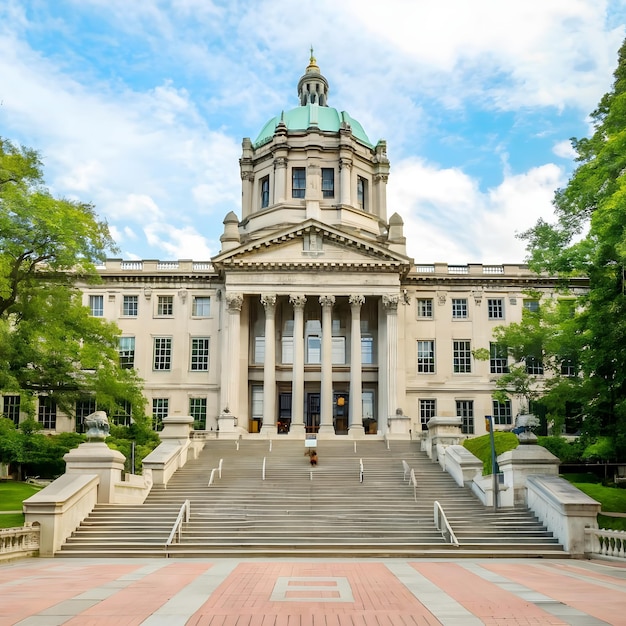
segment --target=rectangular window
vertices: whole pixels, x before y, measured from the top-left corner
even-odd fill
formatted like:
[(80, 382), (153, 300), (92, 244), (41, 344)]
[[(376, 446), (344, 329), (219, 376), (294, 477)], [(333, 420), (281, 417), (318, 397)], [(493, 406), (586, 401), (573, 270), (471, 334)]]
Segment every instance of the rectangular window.
[(490, 298), (487, 300), (488, 308), (488, 319), (492, 320), (497, 319), (504, 319), (504, 300), (501, 298)]
[(112, 423), (119, 426), (130, 426), (131, 422), (132, 408), (130, 402), (126, 400), (118, 401), (118, 405), (114, 411), (112, 415)]
[(293, 167), (292, 170), (292, 198), (305, 198), (306, 182), (306, 173), (305, 168), (297, 168)]
[(206, 398), (190, 398), (189, 405), (189, 414), (194, 420), (194, 430), (206, 430), (207, 412), (207, 402)]
[(154, 350), (153, 369), (156, 371), (169, 371), (171, 368), (172, 346), (172, 337), (154, 337)]
[(261, 420), (263, 416), (263, 387), (259, 385), (255, 385), (252, 387), (251, 402), (251, 415), (254, 420)]
[(84, 421), (86, 417), (96, 411), (96, 405), (95, 398), (89, 397), (80, 399), (76, 403), (75, 413), (76, 415), (76, 432), (81, 433), (85, 433)]
[(436, 416), (436, 399), (426, 399), (424, 400), (419, 400), (419, 407), (421, 427), (422, 430), (427, 430), (427, 426), (428, 422), (431, 418)]
[(135, 337), (119, 337), (118, 343), (119, 359), (120, 367), (123, 369), (131, 369), (134, 367), (135, 351)]
[(433, 299), (430, 298), (426, 299), (417, 299), (417, 314), (418, 318), (433, 318)]
[(362, 365), (369, 365), (374, 364), (374, 344), (373, 337), (369, 336), (361, 336), (361, 361)]
[(467, 299), (463, 298), (464, 299), (452, 299), (452, 315), (453, 319), (462, 319), (468, 317), (468, 303)]
[(152, 428), (156, 431), (161, 431), (163, 427), (163, 419), (169, 415), (169, 398), (153, 398), (152, 403)]
[(456, 400), (456, 415), (462, 419), (461, 426), (461, 430), (462, 434), (474, 434), (474, 424), (473, 401), (465, 400)]
[(496, 374), (508, 373), (508, 351), (506, 346), (494, 342), (490, 342), (490, 372)]
[(192, 317), (210, 317), (210, 297), (206, 296), (194, 296), (192, 306)]
[(209, 371), (209, 352), (210, 338), (191, 338), (191, 360), (190, 367), (191, 371)]
[(434, 340), (419, 340), (417, 343), (417, 369), (418, 373), (435, 373), (435, 365)]
[(507, 400), (503, 403), (494, 400), (492, 401), (493, 421), (494, 425), (512, 425), (512, 409), (510, 400)]
[(269, 205), (270, 191), (269, 184), (270, 186), (269, 180), (269, 176), (266, 176), (261, 179), (260, 183), (261, 199), (261, 208), (267, 208)]
[(561, 366), (560, 371), (563, 376), (573, 377), (577, 375), (577, 365), (575, 359), (565, 358), (561, 360)]
[(470, 341), (464, 340), (459, 341), (453, 341), (453, 369), (454, 373), (471, 373), (471, 348)]
[(363, 177), (357, 176), (357, 199), (358, 207), (363, 211), (368, 211), (367, 200), (367, 181)]
[(265, 355), (265, 336), (260, 336), (255, 338), (254, 349), (254, 363), (259, 364), (264, 363)]
[(20, 395), (5, 395), (3, 398), (3, 415), (4, 417), (13, 421), (15, 425), (19, 425), (20, 409), (20, 405), (21, 399)]
[(158, 296), (157, 307), (157, 316), (173, 316), (173, 296)]
[(90, 312), (91, 316), (96, 317), (103, 317), (103, 305), (104, 299), (103, 295), (89, 295), (89, 304)]
[(307, 364), (321, 364), (321, 338), (318, 336), (307, 336)]
[(334, 168), (322, 168), (322, 198), (334, 198), (335, 194), (334, 187)]
[(526, 373), (532, 375), (543, 375), (544, 371), (543, 363), (541, 357), (533, 355), (528, 355), (525, 359)]
[(123, 298), (123, 304), (122, 315), (129, 317), (136, 317), (138, 314), (138, 296), (134, 295), (124, 295)]
[(341, 336), (333, 336), (332, 339), (332, 365), (344, 365), (346, 361), (345, 337)]
[(56, 427), (57, 411), (56, 402), (47, 396), (39, 396), (38, 416), (38, 420), (44, 429), (54, 430)]
[(282, 364), (293, 364), (293, 336), (283, 336), (281, 344), (282, 346)]
[(539, 308), (539, 301), (534, 299), (525, 299), (523, 303), (524, 309), (525, 309), (530, 312), (535, 313), (533, 312), (538, 312)]

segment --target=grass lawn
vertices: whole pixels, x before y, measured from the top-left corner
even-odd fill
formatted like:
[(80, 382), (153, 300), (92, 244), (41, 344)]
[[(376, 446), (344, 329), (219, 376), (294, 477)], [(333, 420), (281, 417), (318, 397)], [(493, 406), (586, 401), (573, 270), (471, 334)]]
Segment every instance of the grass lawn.
[[(10, 481), (0, 482), (0, 511), (22, 511), (22, 501), (39, 491), (41, 487), (22, 482)], [(0, 528), (8, 528), (24, 526), (24, 515), (21, 513), (12, 513), (6, 514), (0, 513)]]
[[(483, 475), (487, 475), (491, 474), (491, 449), (490, 434), (468, 439), (463, 442), (463, 446), (483, 461)], [(510, 432), (500, 432), (496, 431), (494, 434), (494, 445), (497, 456), (507, 451), (517, 448), (519, 441), (516, 435)]]

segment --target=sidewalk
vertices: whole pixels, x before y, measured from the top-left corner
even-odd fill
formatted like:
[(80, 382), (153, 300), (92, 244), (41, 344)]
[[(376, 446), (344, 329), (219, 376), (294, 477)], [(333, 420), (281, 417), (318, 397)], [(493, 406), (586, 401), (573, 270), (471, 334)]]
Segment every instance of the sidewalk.
[(216, 559), (211, 561), (195, 559), (58, 559), (25, 559), (0, 566), (0, 626), (104, 626), (112, 625), (181, 626), (187, 624), (195, 626), (405, 626), (442, 624), (446, 626), (571, 624), (579, 626), (626, 625), (626, 564), (603, 561), (504, 559), (427, 560), (423, 559), (330, 560)]

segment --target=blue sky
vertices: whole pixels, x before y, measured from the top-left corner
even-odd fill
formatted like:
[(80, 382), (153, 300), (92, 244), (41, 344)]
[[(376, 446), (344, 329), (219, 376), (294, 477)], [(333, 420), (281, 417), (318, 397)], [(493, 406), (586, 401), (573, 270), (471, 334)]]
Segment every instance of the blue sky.
[(348, 112), (362, 124), (371, 141), (387, 139), (391, 170), (388, 187), (388, 210), (404, 217), (408, 251), (417, 263), (519, 263), (525, 258), (524, 243), (515, 236), (542, 218), (551, 220), (554, 190), (565, 185), (574, 165), (569, 139), (589, 134), (589, 114), (611, 86), (619, 48), (625, 36), (626, 0), (388, 0), (377, 5), (359, 0), (4, 0), (0, 5), (0, 135), (41, 151), (47, 183), (56, 195), (92, 202), (111, 228), (123, 258), (207, 260), (218, 252), (223, 218), (231, 209), (240, 215), (241, 186), (238, 165), (242, 137), (255, 138), (266, 120), (297, 105), (296, 88), (313, 44), (318, 64), (330, 83), (329, 105)]

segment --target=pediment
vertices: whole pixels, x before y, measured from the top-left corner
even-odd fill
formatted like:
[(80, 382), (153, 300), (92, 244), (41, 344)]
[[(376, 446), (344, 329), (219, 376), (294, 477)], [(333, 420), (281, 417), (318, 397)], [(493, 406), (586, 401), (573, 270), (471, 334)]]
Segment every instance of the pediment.
[(288, 227), (241, 245), (234, 249), (220, 254), (213, 258), (213, 264), (218, 271), (247, 271), (251, 270), (276, 271), (288, 270), (309, 271), (355, 271), (372, 270), (405, 274), (410, 268), (410, 258), (391, 251), (379, 242), (329, 226), (311, 219), (301, 224)]

